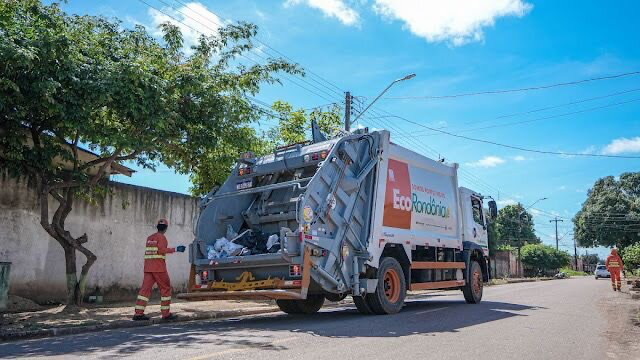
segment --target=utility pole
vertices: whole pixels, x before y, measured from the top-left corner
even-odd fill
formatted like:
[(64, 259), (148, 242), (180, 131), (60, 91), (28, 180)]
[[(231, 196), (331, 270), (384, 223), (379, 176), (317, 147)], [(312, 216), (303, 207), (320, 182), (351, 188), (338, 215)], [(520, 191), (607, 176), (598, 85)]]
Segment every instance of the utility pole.
[(350, 127), (351, 119), (350, 121), (351, 113), (351, 94), (348, 90), (345, 94), (345, 131), (350, 132)]
[(556, 246), (556, 250), (559, 250), (559, 246), (558, 229), (558, 222), (563, 222), (563, 220), (562, 219), (558, 219), (557, 215), (554, 220), (549, 220), (550, 224), (551, 222), (555, 222), (555, 232)]
[(574, 245), (575, 263), (575, 270), (578, 271), (578, 259), (577, 246), (575, 236), (574, 237)]

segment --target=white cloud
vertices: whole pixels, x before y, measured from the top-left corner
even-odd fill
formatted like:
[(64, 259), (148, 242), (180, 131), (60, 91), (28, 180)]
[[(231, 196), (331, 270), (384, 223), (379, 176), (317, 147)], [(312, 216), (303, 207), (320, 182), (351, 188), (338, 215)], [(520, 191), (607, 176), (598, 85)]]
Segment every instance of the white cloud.
[(505, 160), (499, 157), (495, 156), (487, 156), (477, 161), (465, 164), (471, 167), (475, 167), (490, 168), (495, 167), (506, 162)]
[(445, 41), (458, 46), (474, 41), (482, 41), (484, 37), (483, 28), (493, 26), (497, 18), (508, 16), (523, 17), (534, 7), (525, 0), (374, 0), (373, 8), (375, 12), (389, 19), (402, 21), (410, 31), (416, 35), (424, 38), (429, 42), (440, 42)]
[(616, 154), (627, 153), (640, 153), (640, 137), (635, 137), (630, 139), (624, 138), (615, 139), (603, 149), (602, 153), (610, 155)]
[(159, 30), (158, 26), (166, 22), (170, 22), (178, 27), (182, 33), (184, 40), (185, 51), (190, 52), (190, 47), (197, 44), (199, 39), (202, 34), (209, 36), (216, 34), (218, 29), (223, 22), (217, 15), (207, 9), (207, 7), (198, 2), (190, 2), (183, 6), (176, 9), (166, 7), (162, 9), (162, 13), (151, 7), (148, 12), (152, 19), (152, 24), (154, 28), (153, 36), (162, 36), (162, 32)]
[(567, 187), (568, 186), (562, 185), (557, 188), (557, 189), (561, 191), (563, 191), (567, 189)]
[(514, 205), (518, 203), (516, 200), (510, 199), (505, 199), (503, 200), (496, 200), (497, 204), (503, 207), (509, 205)]
[(285, 7), (302, 4), (303, 3), (312, 8), (318, 9), (327, 16), (336, 18), (345, 25), (356, 25), (359, 20), (359, 15), (355, 10), (351, 8), (342, 0), (287, 0), (284, 4)]
[(523, 156), (520, 155), (512, 157), (513, 160), (516, 161), (524, 161), (527, 159)]

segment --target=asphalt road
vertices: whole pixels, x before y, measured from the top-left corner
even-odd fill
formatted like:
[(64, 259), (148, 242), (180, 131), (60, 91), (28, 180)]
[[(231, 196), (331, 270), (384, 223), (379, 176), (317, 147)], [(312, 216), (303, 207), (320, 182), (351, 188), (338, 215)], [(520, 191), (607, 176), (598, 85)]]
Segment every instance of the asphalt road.
[(59, 359), (109, 359), (114, 358), (203, 360), (208, 359), (415, 359), (419, 358), (444, 359), (640, 359), (640, 353), (634, 350), (640, 340), (621, 341), (617, 338), (618, 324), (625, 316), (615, 316), (616, 303), (622, 294), (612, 292), (608, 281), (588, 278), (486, 287), (482, 304), (466, 305), (460, 292), (445, 292), (410, 300), (400, 314), (387, 316), (364, 316), (349, 307), (327, 309), (313, 316), (289, 316), (281, 313), (220, 321), (185, 323), (0, 344), (0, 358), (28, 358), (49, 357)]

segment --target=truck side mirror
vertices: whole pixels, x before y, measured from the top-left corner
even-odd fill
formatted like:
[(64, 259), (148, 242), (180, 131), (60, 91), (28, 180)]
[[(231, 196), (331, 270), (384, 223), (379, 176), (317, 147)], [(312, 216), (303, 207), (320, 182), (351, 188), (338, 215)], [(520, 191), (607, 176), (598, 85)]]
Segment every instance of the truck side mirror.
[(497, 205), (495, 201), (494, 200), (490, 200), (488, 203), (489, 208), (489, 212), (492, 219), (496, 219), (498, 214)]

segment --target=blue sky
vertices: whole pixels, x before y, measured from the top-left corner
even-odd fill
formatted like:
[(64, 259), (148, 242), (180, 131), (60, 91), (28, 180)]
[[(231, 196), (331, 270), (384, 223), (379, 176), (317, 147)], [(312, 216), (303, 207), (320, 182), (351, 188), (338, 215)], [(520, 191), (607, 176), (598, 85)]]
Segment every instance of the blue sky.
[[(242, 20), (258, 24), (261, 43), (252, 58), (259, 61), (275, 49), (298, 62), (313, 73), (303, 80), (286, 77), (282, 86), (268, 86), (256, 97), (268, 103), (280, 99), (305, 108), (343, 100), (342, 92), (349, 90), (362, 101), (371, 100), (391, 81), (410, 73), (418, 74), (414, 79), (395, 85), (360, 124), (365, 126), (391, 129), (394, 141), (432, 157), (441, 155), (451, 162), (461, 163), (461, 184), (495, 197), (501, 205), (517, 202), (527, 205), (542, 197), (549, 198), (534, 206), (536, 228), (544, 243), (553, 243), (554, 229), (548, 214), (556, 214), (565, 220), (559, 226), (560, 236), (572, 228), (570, 219), (586, 198), (586, 192), (597, 178), (629, 171), (638, 171), (640, 160), (547, 155), (523, 152), (436, 134), (396, 118), (380, 118), (385, 111), (428, 126), (483, 139), (540, 150), (599, 154), (640, 155), (640, 75), (630, 76), (534, 91), (440, 99), (410, 98), (405, 97), (435, 96), (545, 85), (631, 72), (640, 71), (640, 47), (637, 43), (639, 2), (621, 1), (612, 6), (600, 1), (565, 1), (493, 0), (480, 1), (318, 0), (240, 1), (202, 0), (195, 2), (169, 0), (105, 0), (101, 2), (70, 0), (63, 6), (68, 12), (118, 17), (126, 27), (141, 23), (151, 30), (168, 17), (148, 6), (159, 9), (199, 31), (210, 32), (220, 23)], [(179, 192), (188, 192), (189, 179), (162, 168), (158, 172), (140, 171), (130, 179), (120, 176), (115, 180)], [(561, 240), (562, 248), (573, 250), (572, 236), (568, 235)], [(188, 39), (197, 37), (198, 32), (182, 25)], [(527, 123), (505, 126), (509, 122), (531, 121)], [(294, 81), (312, 91), (295, 86)]]

